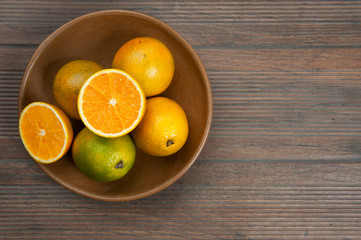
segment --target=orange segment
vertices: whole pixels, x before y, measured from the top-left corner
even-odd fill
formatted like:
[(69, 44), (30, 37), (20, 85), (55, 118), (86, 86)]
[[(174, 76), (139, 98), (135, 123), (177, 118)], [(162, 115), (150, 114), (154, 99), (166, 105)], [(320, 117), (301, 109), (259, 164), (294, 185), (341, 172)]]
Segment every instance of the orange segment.
[(73, 137), (73, 132), (70, 121), (63, 111), (53, 105), (41, 102), (33, 102), (26, 107), (21, 113), (19, 121), (19, 132), (23, 143), (26, 149), (35, 160), (42, 163), (51, 163), (59, 159), (66, 154), (71, 144)]
[(104, 69), (92, 75), (83, 85), (79, 94), (78, 101), (78, 106), (79, 114), (83, 122), (88, 128), (90, 130), (96, 134), (103, 137), (120, 137), (130, 132), (138, 125), (144, 114), (145, 110), (145, 96), (140, 86), (130, 75), (123, 71), (116, 69)]

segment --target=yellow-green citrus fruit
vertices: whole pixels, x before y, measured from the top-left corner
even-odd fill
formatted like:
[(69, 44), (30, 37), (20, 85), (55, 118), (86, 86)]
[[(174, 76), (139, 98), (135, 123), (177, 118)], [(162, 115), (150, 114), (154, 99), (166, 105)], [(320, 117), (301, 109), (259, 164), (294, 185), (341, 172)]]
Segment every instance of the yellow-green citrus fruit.
[(78, 169), (82, 171), (87, 176), (97, 181), (104, 182), (114, 181), (119, 179), (126, 175), (129, 172), (133, 165), (135, 160), (135, 146), (129, 135), (125, 135), (117, 138), (106, 138), (96, 135), (86, 128), (78, 133), (73, 142), (72, 151), (73, 160)]
[(68, 63), (59, 69), (55, 76), (53, 84), (53, 94), (57, 104), (69, 116), (76, 119), (80, 119), (78, 112), (77, 105), (78, 95), (81, 88), (84, 82), (93, 74), (103, 68), (102, 66), (92, 61), (84, 60), (76, 60)]

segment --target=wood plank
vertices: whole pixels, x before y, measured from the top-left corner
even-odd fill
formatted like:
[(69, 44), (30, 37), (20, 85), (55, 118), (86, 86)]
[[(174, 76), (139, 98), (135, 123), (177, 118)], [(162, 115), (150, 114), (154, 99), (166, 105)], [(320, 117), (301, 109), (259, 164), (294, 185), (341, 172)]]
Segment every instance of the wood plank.
[[(165, 18), (165, 21), (178, 32), (194, 47), (209, 47), (248, 48), (281, 48), (307, 48), (348, 47), (360, 47), (359, 41), (359, 37), (361, 33), (361, 24), (355, 23), (342, 23), (336, 24), (325, 23), (311, 24), (298, 23), (285, 25), (281, 23), (275, 24), (262, 24), (224, 23), (217, 22), (212, 24), (204, 23), (195, 23), (188, 21), (177, 23), (169, 23)], [(0, 24), (0, 36), (8, 36), (5, 38), (0, 38), (0, 45), (39, 45), (45, 38), (63, 24), (44, 24), (44, 22), (34, 23), (26, 23), (10, 22), (6, 24)], [(65, 18), (62, 23), (66, 22)]]
[(349, 49), (350, 48), (329, 49), (275, 49), (229, 49), (197, 49), (196, 50), (207, 69), (211, 69), (214, 71), (242, 71), (265, 72), (315, 72), (328, 70), (333, 71), (358, 70), (361, 57), (361, 48)]
[[(299, 238), (305, 234), (313, 237), (332, 236), (336, 238), (346, 235), (350, 237), (360, 235), (361, 169), (357, 162), (342, 163), (272, 162), (255, 163), (251, 162), (213, 161), (199, 159), (186, 175), (169, 188), (153, 196), (132, 202), (122, 203), (104, 203), (83, 198), (57, 185), (49, 184), (49, 180), (32, 161), (19, 159), (18, 161), (0, 161), (0, 169), (9, 175), (1, 175), (0, 204), (7, 207), (0, 209), (0, 230), (2, 236), (11, 236), (16, 232), (21, 236), (30, 236), (34, 238), (42, 238), (50, 234), (56, 236), (60, 233), (68, 237), (84, 236), (114, 237), (149, 236), (153, 237), (160, 236), (171, 238), (179, 236), (195, 238), (198, 232), (203, 239), (236, 238), (241, 234), (246, 238), (284, 239), (288, 237)], [(19, 173), (20, 167), (22, 179), (8, 178)], [(73, 209), (82, 209), (75, 213)], [(123, 231), (118, 231), (121, 224)], [(19, 227), (19, 223), (27, 227)], [(142, 230), (138, 230), (140, 225)]]
[[(262, 46), (282, 44), (289, 45), (293, 44), (314, 46), (325, 45), (359, 45), (358, 37), (360, 33), (360, 23), (357, 23), (357, 14), (361, 8), (361, 4), (356, 2), (345, 2), (341, 4), (336, 2), (324, 4), (309, 2), (305, 4), (290, 2), (284, 2), (283, 4), (268, 2), (266, 6), (260, 6), (260, 3), (232, 2), (225, 3), (207, 2), (201, 5), (190, 2), (182, 2), (176, 3), (159, 1), (147, 2), (103, 2), (97, 6), (93, 1), (78, 3), (69, 1), (66, 5), (58, 1), (43, 1), (30, 4), (26, 1), (3, 1), (3, 6), (0, 10), (0, 14), (3, 24), (0, 25), (0, 36), (8, 36), (0, 39), (0, 44), (23, 44), (34, 45), (38, 44), (48, 35), (66, 22), (83, 14), (100, 10), (111, 9), (128, 9), (143, 12), (166, 22), (180, 32), (193, 46), (204, 45), (217, 46), (221, 45), (234, 46), (241, 45)], [(42, 19), (52, 19), (52, 22), (44, 21)], [(312, 19), (312, 24), (304, 21)], [(330, 17), (334, 18), (338, 21), (331, 21)], [(299, 19), (297, 23), (293, 21)]]
[[(9, 146), (7, 140), (9, 138), (18, 138), (18, 118), (17, 103), (18, 95), (23, 73), (23, 71), (0, 71), (0, 141), (2, 141), (0, 144), (0, 149), (12, 150), (12, 146)], [(9, 140), (10, 144), (14, 143)], [(16, 154), (16, 150), (12, 153)]]
[(30, 59), (37, 47), (38, 46), (18, 46), (8, 45), (10, 46), (1, 45), (0, 48), (0, 56), (4, 59), (6, 59), (6, 61), (1, 61), (0, 64), (0, 71), (23, 71), (25, 70)]
[(161, 19), (168, 19), (169, 22), (181, 22), (188, 20), (199, 22), (234, 22), (259, 23), (302, 22), (306, 23), (321, 22), (358, 22), (357, 17), (361, 6), (359, 1), (317, 1), (319, 2), (309, 1), (296, 2), (290, 1), (273, 1), (269, 2), (261, 1), (246, 1), (242, 2), (234, 1), (227, 2), (207, 1), (202, 1), (198, 3), (186, 1), (157, 1), (145, 2), (141, 1), (111, 2), (81, 1), (82, 2), (67, 1), (65, 5), (63, 1), (35, 1), (31, 3), (23, 1), (2, 1), (2, 7), (1, 20), (6, 23), (10, 21), (25, 22), (25, 21), (38, 22), (48, 19), (52, 19), (53, 21), (60, 22), (64, 19), (72, 18), (77, 15), (99, 10), (108, 9), (130, 9), (145, 12)]
[[(212, 188), (215, 191), (225, 192), (231, 194), (237, 192), (230, 189), (242, 188), (251, 190), (258, 187), (263, 191), (269, 191), (269, 193), (277, 195), (278, 190), (285, 187), (285, 191), (291, 191), (295, 190), (300, 191), (308, 189), (311, 191), (343, 191), (350, 187), (349, 191), (355, 191), (361, 187), (361, 167), (358, 161), (349, 161), (339, 162), (335, 160), (303, 161), (277, 161), (273, 160), (261, 161), (222, 159), (217, 160), (200, 158), (196, 162), (186, 174), (179, 181), (179, 188), (190, 188), (189, 192), (193, 190), (196, 198), (200, 187)], [(47, 190), (37, 186), (36, 181), (41, 180), (38, 185), (49, 185), (50, 189), (56, 187), (50, 178), (46, 176), (28, 154), (24, 153), (21, 157), (0, 160), (2, 174), (1, 181), (3, 184), (1, 190), (5, 192), (7, 188), (37, 188), (45, 194), (47, 194)], [(21, 171), (22, 178), (18, 178), (17, 171)], [(180, 194), (180, 198), (188, 199), (188, 196)], [(235, 200), (232, 194), (230, 200)], [(10, 191), (3, 194), (12, 194)], [(224, 194), (225, 198), (229, 194)], [(343, 194), (338, 196), (342, 198)]]
[(272, 160), (287, 161), (325, 161), (329, 160), (340, 161), (359, 161), (360, 157), (360, 152), (361, 146), (359, 142), (359, 137), (327, 136), (284, 137), (280, 136), (268, 137), (270, 136), (237, 136), (233, 137), (225, 136), (214, 136), (211, 134), (208, 138), (207, 142), (201, 154), (201, 157), (214, 160), (223, 159), (233, 160), (258, 161), (268, 161)]
[[(315, 72), (328, 70), (333, 71), (358, 70), (361, 57), (361, 48), (345, 48), (305, 49), (231, 49), (227, 48), (195, 49), (201, 59), (207, 70), (220, 71), (242, 71), (265, 72)], [(8, 60), (0, 63), (0, 70), (7, 71), (14, 70), (18, 71), (26, 69), (27, 64), (35, 50), (37, 46), (0, 46), (0, 55)]]

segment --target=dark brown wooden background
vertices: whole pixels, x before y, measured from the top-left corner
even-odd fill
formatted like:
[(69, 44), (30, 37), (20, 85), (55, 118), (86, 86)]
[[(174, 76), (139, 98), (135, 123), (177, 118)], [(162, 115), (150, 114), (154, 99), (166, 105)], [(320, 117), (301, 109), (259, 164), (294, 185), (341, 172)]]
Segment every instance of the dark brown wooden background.
[[(38, 1), (0, 0), (0, 239), (85, 238), (94, 239), (331, 239), (349, 240), (361, 238), (361, 1), (197, 1), (91, 1)], [(40, 170), (23, 148), (17, 131), (17, 100), (20, 83), (28, 61), (37, 47), (49, 34), (68, 21), (84, 14), (104, 9), (128, 9), (151, 15), (170, 25), (188, 41), (199, 55), (207, 70), (212, 88), (214, 103), (213, 123), (206, 145), (199, 158), (187, 173), (172, 186), (153, 196), (132, 202), (114, 203), (100, 202), (77, 195), (57, 184)]]

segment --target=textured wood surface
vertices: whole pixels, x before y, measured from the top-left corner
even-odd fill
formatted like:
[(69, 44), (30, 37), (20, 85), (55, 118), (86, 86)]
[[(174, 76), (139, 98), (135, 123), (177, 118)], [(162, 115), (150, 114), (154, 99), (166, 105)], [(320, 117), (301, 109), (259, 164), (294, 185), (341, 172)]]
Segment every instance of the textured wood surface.
[[(36, 1), (0, 0), (0, 235), (0, 239), (41, 239), (45, 238), (66, 239), (257, 239), (361, 239), (361, 35), (361, 1), (200, 1), (196, 2), (184, 1)], [(17, 123), (17, 101), (18, 91), (26, 65), (36, 48), (49, 34), (68, 21), (84, 14), (104, 9), (124, 9), (138, 11), (160, 19), (174, 28), (192, 45), (203, 62), (210, 79), (214, 100), (214, 114), (212, 128), (204, 150), (189, 171), (176, 183), (158, 194), (137, 201), (121, 203), (104, 203), (81, 197), (60, 186), (43, 173), (25, 151), (18, 136)]]

